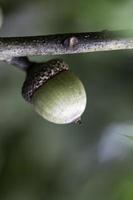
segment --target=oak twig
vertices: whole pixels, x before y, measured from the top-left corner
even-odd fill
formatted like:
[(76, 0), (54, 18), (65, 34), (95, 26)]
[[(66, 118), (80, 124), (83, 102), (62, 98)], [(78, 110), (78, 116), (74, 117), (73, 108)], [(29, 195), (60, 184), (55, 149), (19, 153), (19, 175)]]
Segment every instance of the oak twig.
[(14, 57), (22, 57), (40, 55), (56, 55), (65, 54), (84, 53), (88, 52), (105, 51), (112, 50), (129, 49), (133, 49), (133, 34), (129, 34), (125, 36), (121, 36), (122, 31), (103, 31), (99, 32), (77, 33), (76, 33), (61, 34), (44, 36), (39, 36), (17, 37), (0, 37), (0, 60), (6, 61), (10, 60)]
[(5, 61), (8, 63), (15, 66), (20, 69), (26, 72), (28, 69), (28, 68), (34, 63), (27, 58), (29, 57), (12, 57), (12, 59)]

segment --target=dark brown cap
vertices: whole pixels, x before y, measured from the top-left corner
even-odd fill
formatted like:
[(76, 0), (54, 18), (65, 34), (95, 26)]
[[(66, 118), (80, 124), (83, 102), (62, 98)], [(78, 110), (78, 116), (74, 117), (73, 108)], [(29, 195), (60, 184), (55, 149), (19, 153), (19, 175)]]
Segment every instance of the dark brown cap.
[(27, 72), (27, 76), (22, 88), (22, 95), (26, 101), (31, 102), (32, 97), (35, 91), (50, 79), (54, 77), (56, 75), (62, 72), (62, 71), (66, 71), (70, 68), (68, 66), (63, 60), (59, 59), (54, 59), (44, 63), (33, 63), (33, 64), (29, 69)]

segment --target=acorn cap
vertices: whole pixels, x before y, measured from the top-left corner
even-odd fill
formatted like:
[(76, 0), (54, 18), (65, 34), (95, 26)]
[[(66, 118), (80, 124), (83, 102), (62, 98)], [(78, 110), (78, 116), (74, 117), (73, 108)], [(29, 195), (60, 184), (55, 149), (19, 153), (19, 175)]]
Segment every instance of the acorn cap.
[(35, 91), (50, 79), (52, 78), (56, 75), (60, 73), (69, 69), (68, 65), (62, 60), (60, 59), (54, 59), (44, 63), (33, 63), (33, 64), (29, 69), (27, 72), (27, 76), (26, 79), (23, 84), (22, 91), (22, 95), (26, 101), (31, 102), (32, 97)]
[(23, 97), (34, 105), (36, 111), (42, 116), (49, 121), (59, 124), (64, 124), (74, 122), (79, 122), (79, 120), (86, 107), (86, 95), (84, 87), (82, 83), (77, 76), (75, 76), (72, 72), (68, 71), (68, 65), (61, 60), (52, 60), (48, 62), (35, 67), (31, 67), (30, 71), (28, 72), (26, 80), (24, 83), (22, 90)]

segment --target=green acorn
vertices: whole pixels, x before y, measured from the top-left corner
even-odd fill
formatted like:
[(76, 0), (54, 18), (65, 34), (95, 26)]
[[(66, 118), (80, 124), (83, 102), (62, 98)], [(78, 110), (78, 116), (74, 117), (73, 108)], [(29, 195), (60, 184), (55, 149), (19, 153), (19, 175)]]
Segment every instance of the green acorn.
[(77, 121), (81, 116), (85, 109), (86, 105), (86, 95), (84, 87), (79, 78), (69, 71), (69, 67), (63, 60), (59, 59), (55, 59), (49, 61), (45, 63), (33, 63), (27, 71), (27, 76), (22, 88), (22, 94), (25, 100), (33, 104), (37, 112), (48, 121), (58, 124), (65, 124)]

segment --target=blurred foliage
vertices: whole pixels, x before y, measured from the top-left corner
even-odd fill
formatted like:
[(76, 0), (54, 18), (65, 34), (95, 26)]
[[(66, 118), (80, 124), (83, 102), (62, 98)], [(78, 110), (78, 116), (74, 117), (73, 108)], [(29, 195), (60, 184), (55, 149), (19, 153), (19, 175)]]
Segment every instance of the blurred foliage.
[[(71, 65), (71, 70), (79, 76), (85, 86), (88, 98), (87, 108), (83, 116), (82, 125), (56, 125), (43, 120), (34, 110), (31, 105), (27, 104), (21, 97), (21, 86), (25, 78), (25, 74), (17, 69), (3, 63), (0, 64), (0, 137), (0, 200), (41, 200), (45, 199), (56, 200), (74, 199), (79, 200), (85, 200), (89, 199), (96, 200), (131, 200), (133, 197), (133, 173), (132, 168), (133, 160), (132, 156), (133, 148), (132, 141), (122, 135), (133, 137), (133, 80), (132, 76), (133, 70), (133, 66), (132, 51), (117, 51), (113, 52), (104, 52), (85, 54), (60, 56)], [(132, 21), (133, 15), (132, 9), (133, 5), (133, 0), (76, 0), (58, 0), (54, 1), (50, 0), (11, 0), (0, 0), (0, 4), (3, 11), (4, 21), (0, 31), (0, 36), (41, 35), (68, 32), (93, 31), (108, 29), (133, 29)], [(46, 57), (35, 57), (30, 59), (43, 61), (52, 57), (48, 56)]]

